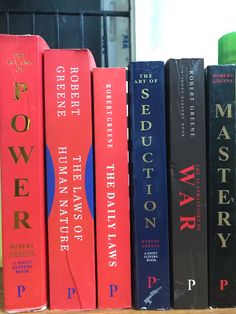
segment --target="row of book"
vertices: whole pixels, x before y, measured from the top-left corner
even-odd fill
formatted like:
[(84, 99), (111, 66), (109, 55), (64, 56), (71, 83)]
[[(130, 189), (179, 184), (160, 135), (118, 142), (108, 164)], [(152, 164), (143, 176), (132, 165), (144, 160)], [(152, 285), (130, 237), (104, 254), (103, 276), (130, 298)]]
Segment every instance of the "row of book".
[(91, 53), (85, 49), (50, 49), (40, 36), (0, 35), (0, 64), (2, 80), (0, 86), (0, 130), (2, 203), (4, 306), (7, 312), (45, 309), (49, 305), (50, 309), (134, 308), (149, 309), (228, 307), (235, 306), (235, 233), (236, 217), (234, 213), (235, 173), (235, 65), (205, 66), (202, 58), (170, 59), (165, 64), (161, 61), (131, 62), (128, 71), (123, 68), (97, 68)]

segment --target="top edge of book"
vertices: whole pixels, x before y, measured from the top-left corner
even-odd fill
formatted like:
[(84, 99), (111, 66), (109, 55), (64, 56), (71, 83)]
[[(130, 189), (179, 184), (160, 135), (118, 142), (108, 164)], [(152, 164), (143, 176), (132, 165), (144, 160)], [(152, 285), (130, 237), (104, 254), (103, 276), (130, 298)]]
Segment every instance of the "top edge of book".
[(1, 44), (5, 44), (7, 42), (11, 42), (9, 43), (17, 45), (18, 43), (22, 44), (23, 42), (25, 43), (27, 42), (32, 43), (36, 43), (39, 45), (44, 47), (44, 51), (45, 49), (49, 49), (49, 47), (47, 43), (43, 37), (39, 35), (33, 35), (27, 34), (23, 35), (13, 34), (0, 34), (0, 42)]
[(42, 36), (34, 34), (0, 34), (0, 38), (10, 38), (14, 39), (19, 38), (25, 38), (23, 39), (27, 38), (31, 39), (34, 38), (36, 39), (45, 41), (45, 40)]
[(81, 54), (81, 52), (85, 54), (92, 55), (93, 57), (93, 55), (90, 49), (86, 48), (52, 48), (54, 49), (49, 48), (51, 49), (46, 49), (45, 52), (47, 54), (52, 54), (50, 53), (54, 54), (57, 53), (59, 54), (63, 52), (64, 53), (80, 52)]
[(173, 61), (193, 61), (191, 60), (196, 61), (202, 60), (203, 62), (204, 58), (202, 57), (190, 57), (188, 58), (171, 58), (166, 61), (166, 62)]

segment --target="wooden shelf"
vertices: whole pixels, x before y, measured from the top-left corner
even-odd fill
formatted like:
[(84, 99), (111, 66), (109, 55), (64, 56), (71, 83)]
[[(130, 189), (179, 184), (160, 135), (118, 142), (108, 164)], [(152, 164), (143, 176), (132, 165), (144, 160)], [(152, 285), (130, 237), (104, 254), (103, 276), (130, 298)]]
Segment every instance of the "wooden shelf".
[[(132, 309), (127, 309), (105, 310), (83, 311), (54, 311), (46, 310), (42, 312), (38, 312), (40, 313), (45, 314), (73, 314), (77, 313), (92, 314), (102, 314), (100, 313), (109, 314), (157, 314), (161, 313), (165, 314), (236, 314), (236, 308), (227, 309), (229, 308), (225, 309), (220, 309), (188, 310), (178, 310), (156, 311), (151, 311), (139, 310), (139, 311)], [(0, 270), (0, 314), (3, 314), (3, 294), (2, 275), (2, 270)]]
[[(102, 314), (100, 313), (109, 314), (159, 314), (236, 314), (236, 308), (234, 309), (217, 309), (191, 310), (177, 310), (157, 311), (151, 311), (139, 310), (129, 309), (109, 310), (104, 310), (86, 311), (82, 311), (82, 313), (91, 314)], [(58, 311), (50, 311), (49, 310), (42, 312), (45, 314), (56, 314), (60, 312)], [(70, 311), (64, 311), (60, 313), (67, 314), (73, 314), (76, 312)]]
[[(107, 314), (157, 314), (161, 313), (165, 314), (236, 314), (236, 308), (232, 308), (234, 309), (219, 309), (189, 310), (177, 310), (157, 311), (149, 311), (142, 310), (138, 311), (133, 309), (126, 309), (108, 310), (104, 310), (84, 311), (53, 311), (47, 310), (42, 312), (38, 312), (38, 313), (47, 314), (73, 314), (77, 313), (96, 314), (102, 314), (100, 313)], [(2, 314), (3, 312), (1, 309), (0, 313)]]

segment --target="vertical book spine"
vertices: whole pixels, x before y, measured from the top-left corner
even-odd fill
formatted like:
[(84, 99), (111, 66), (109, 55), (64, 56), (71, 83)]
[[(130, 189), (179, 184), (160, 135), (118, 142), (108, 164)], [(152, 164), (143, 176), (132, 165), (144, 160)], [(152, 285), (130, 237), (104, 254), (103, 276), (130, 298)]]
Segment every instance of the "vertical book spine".
[(49, 256), (50, 309), (94, 309), (96, 306), (95, 273), (94, 220), (93, 159), (92, 136), (91, 95), (91, 71), (95, 65), (92, 56), (88, 50), (54, 50), (45, 51), (45, 106), (47, 157), (47, 190), (48, 220)]
[(127, 128), (126, 78), (126, 70), (122, 68), (96, 68), (93, 72), (94, 100), (94, 117), (95, 151), (96, 189), (96, 222), (97, 244), (97, 267), (98, 289), (98, 308), (127, 308), (131, 307), (131, 292), (130, 235), (129, 198), (128, 169), (128, 151)]
[(0, 65), (1, 69), (0, 104), (1, 152), (2, 198), (3, 251), (4, 304), (6, 312), (30, 311), (44, 309), (47, 303), (46, 278), (46, 247), (44, 177), (43, 106), (43, 87), (42, 56), (44, 49), (48, 48), (45, 42), (38, 36), (0, 35), (0, 44), (1, 52)]
[(170, 59), (167, 64), (168, 108), (168, 126), (170, 181), (170, 206), (172, 243), (171, 250), (172, 255), (173, 307), (177, 309), (182, 308), (205, 308), (208, 306), (207, 253), (207, 223), (206, 200), (206, 184), (205, 111), (204, 65), (202, 59)]
[(207, 105), (208, 118), (207, 116), (208, 134), (208, 159), (209, 163), (208, 172), (208, 190), (209, 212), (209, 305), (212, 307), (236, 307), (235, 293), (236, 283), (235, 269), (236, 257), (235, 247), (236, 243), (236, 216), (234, 212), (235, 208), (235, 114), (235, 80), (236, 66), (232, 65), (226, 65), (224, 66), (209, 66), (207, 69), (207, 95), (208, 101)]
[(133, 276), (133, 287), (134, 307), (138, 309), (168, 309), (170, 305), (169, 264), (168, 211), (167, 190), (166, 144), (165, 105), (164, 68), (164, 62), (131, 62), (129, 69), (129, 92), (130, 96), (129, 108), (130, 130), (130, 169), (132, 236)]

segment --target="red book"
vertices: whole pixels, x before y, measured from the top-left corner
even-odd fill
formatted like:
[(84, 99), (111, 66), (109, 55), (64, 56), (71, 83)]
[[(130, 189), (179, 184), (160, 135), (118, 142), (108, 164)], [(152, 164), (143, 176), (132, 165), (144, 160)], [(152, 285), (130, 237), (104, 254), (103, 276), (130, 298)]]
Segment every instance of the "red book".
[(43, 52), (48, 47), (44, 40), (38, 36), (0, 35), (0, 49), (1, 53), (0, 64), (1, 73), (0, 96), (0, 136), (1, 158), (2, 190), (3, 259), (4, 309), (8, 312), (14, 312), (40, 310), (46, 308), (47, 301), (46, 278), (46, 255), (45, 222), (44, 166), (43, 115), (43, 66), (42, 62)]
[(94, 211), (93, 159), (92, 138), (91, 89), (91, 72), (95, 65), (93, 57), (89, 50), (84, 49), (80, 50), (53, 49), (45, 52), (44, 64), (45, 68), (45, 108), (47, 153), (46, 157), (47, 165), (47, 191), (48, 215), (49, 263), (50, 300), (50, 309), (92, 309), (96, 308), (95, 256)]
[(122, 68), (96, 68), (93, 72), (94, 100), (94, 122), (95, 144), (96, 202), (96, 229), (97, 251), (98, 308), (127, 308), (131, 307), (131, 281), (130, 258), (130, 229), (129, 206), (128, 162), (127, 119), (126, 88), (126, 70)]

